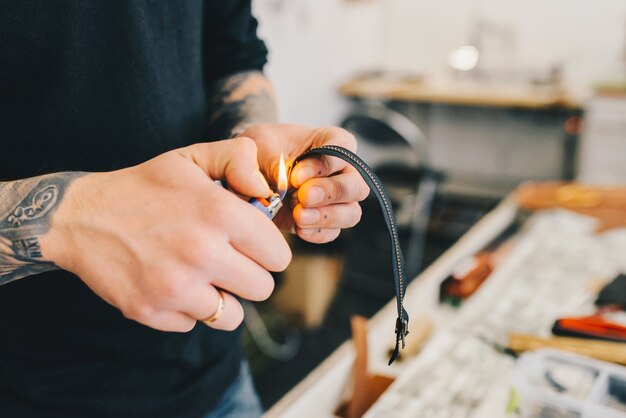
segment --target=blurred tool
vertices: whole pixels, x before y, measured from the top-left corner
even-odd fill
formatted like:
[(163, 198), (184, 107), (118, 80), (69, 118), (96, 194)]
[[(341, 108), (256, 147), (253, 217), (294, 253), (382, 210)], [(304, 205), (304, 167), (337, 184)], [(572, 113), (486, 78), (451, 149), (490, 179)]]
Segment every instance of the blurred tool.
[(463, 300), (471, 296), (487, 278), (493, 270), (493, 266), (491, 254), (483, 251), (473, 256), (466, 258), (459, 263), (454, 270), (440, 285), (440, 301), (451, 301), (452, 305), (457, 305)]
[(615, 305), (619, 306), (624, 310), (626, 310), (626, 274), (621, 274), (601, 290), (596, 301), (596, 305), (600, 306)]
[(553, 348), (567, 351), (618, 364), (626, 365), (626, 343), (617, 343), (613, 342), (597, 341), (586, 339), (566, 337), (558, 337), (544, 338), (531, 335), (512, 333), (509, 337), (509, 342), (508, 347), (517, 352), (534, 351), (543, 348)]
[(626, 324), (617, 322), (617, 315), (621, 314), (622, 320), (626, 319), (626, 313), (621, 312), (618, 306), (603, 308), (593, 315), (580, 317), (571, 317), (561, 318), (556, 321), (552, 328), (552, 334), (559, 336), (567, 336), (594, 339), (626, 343)]
[(512, 245), (506, 242), (516, 231), (519, 226), (517, 222), (514, 223), (503, 231), (481, 251), (474, 255), (466, 257), (457, 264), (450, 275), (441, 283), (440, 287), (439, 298), (442, 303), (447, 302), (454, 306), (458, 306), (465, 300), (474, 294), (502, 260), (506, 258), (507, 253)]
[(517, 189), (516, 194), (521, 207), (528, 210), (538, 210), (552, 208), (564, 208), (596, 218), (599, 222), (598, 233), (609, 229), (626, 226), (626, 187), (600, 187), (590, 186), (574, 183), (550, 182), (542, 183), (530, 183), (522, 185)]

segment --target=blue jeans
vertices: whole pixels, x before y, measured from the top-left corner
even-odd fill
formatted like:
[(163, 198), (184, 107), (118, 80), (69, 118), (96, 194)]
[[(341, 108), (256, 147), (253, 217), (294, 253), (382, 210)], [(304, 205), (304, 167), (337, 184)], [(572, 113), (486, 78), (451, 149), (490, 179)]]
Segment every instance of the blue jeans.
[(221, 418), (225, 417), (242, 418), (257, 418), (262, 416), (263, 409), (254, 387), (249, 366), (247, 361), (243, 361), (241, 367), (239, 375), (234, 382), (221, 397), (215, 409), (207, 414), (204, 418)]

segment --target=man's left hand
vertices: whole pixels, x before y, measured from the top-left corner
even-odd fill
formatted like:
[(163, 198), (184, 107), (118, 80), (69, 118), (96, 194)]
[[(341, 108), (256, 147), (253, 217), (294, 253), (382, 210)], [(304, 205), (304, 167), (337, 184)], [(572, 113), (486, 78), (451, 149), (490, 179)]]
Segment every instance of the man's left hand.
[[(323, 243), (332, 241), (338, 237), (341, 229), (355, 226), (361, 218), (361, 209), (358, 202), (366, 198), (369, 193), (369, 188), (360, 175), (352, 166), (337, 158), (324, 156), (317, 158), (309, 158), (298, 163), (290, 173), (290, 189), (284, 203), (286, 207), (281, 210), (275, 219), (276, 224), (283, 230), (295, 231), (300, 238), (313, 243)], [(335, 127), (314, 128), (298, 125), (267, 124), (251, 126), (240, 135), (254, 139), (257, 145), (260, 169), (276, 190), (280, 155), (283, 155), (289, 167), (298, 156), (308, 149), (328, 145), (338, 145), (356, 152), (357, 142), (353, 135), (343, 129)]]

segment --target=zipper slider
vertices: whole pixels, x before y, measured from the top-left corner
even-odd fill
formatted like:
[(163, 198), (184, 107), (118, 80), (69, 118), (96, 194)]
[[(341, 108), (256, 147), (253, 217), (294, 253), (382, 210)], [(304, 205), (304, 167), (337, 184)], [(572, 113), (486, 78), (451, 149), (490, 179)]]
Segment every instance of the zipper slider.
[(400, 345), (404, 350), (405, 346), (405, 336), (408, 335), (408, 321), (402, 318), (403, 317), (398, 317), (396, 321), (396, 329), (395, 327), (396, 341), (395, 346), (389, 360), (388, 365), (390, 365), (399, 357), (400, 353)]
[(408, 335), (408, 321), (404, 319), (399, 317), (396, 322), (396, 334), (398, 334), (398, 332), (402, 343), (402, 347), (404, 350), (405, 346), (405, 336)]

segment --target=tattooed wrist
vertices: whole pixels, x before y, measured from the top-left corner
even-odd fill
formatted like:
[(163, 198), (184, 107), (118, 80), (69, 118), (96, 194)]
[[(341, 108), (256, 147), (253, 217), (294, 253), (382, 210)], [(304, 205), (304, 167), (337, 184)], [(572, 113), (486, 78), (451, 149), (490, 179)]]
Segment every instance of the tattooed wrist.
[(212, 90), (212, 115), (209, 121), (217, 136), (224, 137), (235, 137), (251, 125), (262, 123), (271, 123), (277, 121), (277, 115), (274, 94), (270, 84), (260, 71), (246, 71), (229, 76), (215, 83)]
[(77, 172), (65, 172), (9, 182), (0, 182), (0, 285), (30, 275), (58, 268), (53, 262), (45, 259), (40, 246), (39, 238), (50, 229), (52, 216), (62, 200), (66, 190), (72, 181), (87, 173)]

